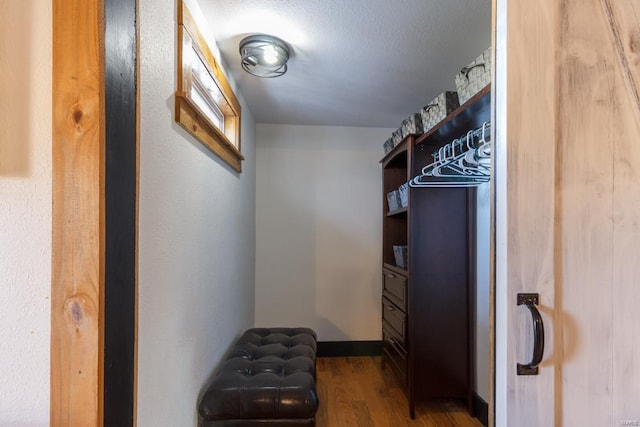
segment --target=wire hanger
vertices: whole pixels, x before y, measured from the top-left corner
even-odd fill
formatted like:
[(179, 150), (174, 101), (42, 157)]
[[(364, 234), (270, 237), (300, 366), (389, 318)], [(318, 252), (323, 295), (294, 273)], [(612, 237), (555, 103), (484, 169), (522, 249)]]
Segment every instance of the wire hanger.
[(443, 146), (432, 154), (433, 162), (422, 168), (421, 173), (409, 181), (409, 185), (414, 188), (427, 187), (472, 187), (490, 181), (491, 161), (491, 145), (490, 122), (486, 121), (480, 128), (471, 130), (464, 135)]

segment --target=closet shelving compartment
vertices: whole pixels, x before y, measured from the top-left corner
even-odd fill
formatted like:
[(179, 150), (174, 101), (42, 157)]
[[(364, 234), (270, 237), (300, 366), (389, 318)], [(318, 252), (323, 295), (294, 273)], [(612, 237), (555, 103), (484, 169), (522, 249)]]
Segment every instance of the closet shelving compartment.
[(403, 207), (389, 212), (386, 196), (389, 192), (396, 190), (408, 180), (408, 158), (409, 149), (415, 139), (415, 135), (409, 135), (390, 152), (381, 162), (383, 166), (383, 209), (384, 213), (383, 226), (383, 262), (386, 268), (394, 270), (398, 270), (398, 273), (406, 275), (406, 270), (396, 266), (393, 249), (393, 245), (407, 245), (408, 239), (408, 207)]
[[(409, 188), (408, 207), (388, 212), (386, 194), (420, 173), (423, 167), (432, 161), (431, 153), (452, 140), (490, 119), (490, 105), (491, 87), (487, 86), (423, 135), (409, 135), (381, 160), (383, 184), (383, 279), (382, 302), (383, 367), (389, 367), (403, 386), (408, 399), (410, 415), (415, 417), (415, 405), (417, 401), (434, 398), (463, 398), (472, 411), (474, 368), (472, 314), (472, 306), (475, 296), (475, 188)], [(406, 269), (397, 267), (394, 260), (393, 245), (408, 245), (408, 264)]]

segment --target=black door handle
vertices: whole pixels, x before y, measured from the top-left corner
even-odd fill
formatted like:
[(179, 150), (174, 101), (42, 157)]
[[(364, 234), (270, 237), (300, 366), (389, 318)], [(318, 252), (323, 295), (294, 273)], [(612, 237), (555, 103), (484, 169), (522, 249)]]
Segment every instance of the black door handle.
[(542, 360), (544, 352), (544, 327), (542, 318), (539, 311), (536, 307), (539, 301), (539, 294), (535, 293), (533, 294), (522, 293), (517, 295), (517, 305), (525, 305), (531, 312), (533, 322), (534, 342), (532, 359), (530, 363), (526, 364), (517, 363), (517, 375), (538, 375), (538, 366)]

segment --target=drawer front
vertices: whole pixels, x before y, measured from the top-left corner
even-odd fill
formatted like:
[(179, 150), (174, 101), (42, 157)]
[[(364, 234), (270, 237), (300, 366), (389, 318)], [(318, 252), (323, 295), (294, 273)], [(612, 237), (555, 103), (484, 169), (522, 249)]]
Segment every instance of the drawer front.
[(406, 386), (407, 376), (407, 354), (403, 347), (399, 345), (395, 337), (383, 329), (383, 355), (385, 362), (391, 366), (400, 380), (403, 386)]
[(404, 311), (406, 312), (407, 302), (407, 278), (389, 270), (383, 269), (383, 290), (384, 294)]
[(403, 345), (406, 339), (406, 315), (394, 304), (388, 298), (382, 297), (383, 324), (392, 329), (393, 331), (398, 337)]

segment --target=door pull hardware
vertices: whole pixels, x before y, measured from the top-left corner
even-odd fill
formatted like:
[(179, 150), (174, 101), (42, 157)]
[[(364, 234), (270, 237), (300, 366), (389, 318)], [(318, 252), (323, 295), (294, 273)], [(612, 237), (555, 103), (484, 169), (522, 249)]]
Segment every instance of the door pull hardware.
[(534, 342), (532, 359), (530, 363), (524, 364), (517, 363), (517, 375), (538, 375), (538, 366), (542, 361), (544, 353), (544, 327), (542, 318), (537, 306), (539, 302), (539, 294), (535, 293), (519, 293), (517, 296), (517, 306), (525, 305), (531, 312), (533, 322)]

